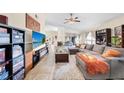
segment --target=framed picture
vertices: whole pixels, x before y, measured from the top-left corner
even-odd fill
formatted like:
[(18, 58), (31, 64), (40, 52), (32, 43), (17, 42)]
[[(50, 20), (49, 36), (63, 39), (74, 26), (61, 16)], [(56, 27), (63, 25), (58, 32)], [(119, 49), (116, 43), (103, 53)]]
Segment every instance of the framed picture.
[(26, 28), (30, 29), (34, 31), (40, 31), (40, 23), (35, 20), (35, 19), (30, 16), (31, 15), (26, 14)]

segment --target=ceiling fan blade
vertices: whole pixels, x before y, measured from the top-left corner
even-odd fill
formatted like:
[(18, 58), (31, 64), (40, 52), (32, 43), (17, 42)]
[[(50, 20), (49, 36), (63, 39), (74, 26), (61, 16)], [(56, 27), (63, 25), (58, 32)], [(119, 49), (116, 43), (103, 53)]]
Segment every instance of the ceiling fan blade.
[(81, 22), (79, 20), (75, 22)]
[(80, 22), (80, 20), (73, 20), (76, 22)]
[(69, 21), (65, 21), (64, 24), (71, 22), (68, 20)]
[(64, 22), (64, 24), (68, 23), (69, 22)]
[(75, 19), (78, 19), (78, 17), (75, 17)]
[(69, 19), (64, 19), (67, 20), (71, 20)]

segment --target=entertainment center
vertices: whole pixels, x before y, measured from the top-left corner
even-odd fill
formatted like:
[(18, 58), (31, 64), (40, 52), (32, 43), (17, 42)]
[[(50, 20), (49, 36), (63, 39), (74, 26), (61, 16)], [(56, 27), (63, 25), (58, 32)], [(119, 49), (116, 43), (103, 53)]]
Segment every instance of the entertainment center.
[(35, 48), (33, 55), (33, 67), (45, 56), (48, 52), (47, 46), (44, 44), (44, 46), (41, 46), (43, 47), (36, 50)]
[(32, 35), (33, 43), (32, 41), (33, 47), (33, 67), (39, 62), (42, 57), (48, 53), (48, 49), (46, 44), (45, 43), (45, 38), (46, 38), (45, 34), (40, 33), (35, 31), (34, 32), (33, 30)]
[(96, 31), (96, 44), (102, 45), (111, 46), (111, 29), (109, 28), (105, 28), (107, 29), (104, 29)]

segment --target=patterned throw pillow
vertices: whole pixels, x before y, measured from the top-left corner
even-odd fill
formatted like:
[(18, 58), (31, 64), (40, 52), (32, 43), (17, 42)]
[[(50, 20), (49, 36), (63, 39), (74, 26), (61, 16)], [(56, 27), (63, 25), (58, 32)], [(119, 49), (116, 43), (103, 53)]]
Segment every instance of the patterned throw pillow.
[(102, 54), (105, 47), (104, 45), (94, 45), (93, 50), (93, 51), (98, 53), (101, 54)]

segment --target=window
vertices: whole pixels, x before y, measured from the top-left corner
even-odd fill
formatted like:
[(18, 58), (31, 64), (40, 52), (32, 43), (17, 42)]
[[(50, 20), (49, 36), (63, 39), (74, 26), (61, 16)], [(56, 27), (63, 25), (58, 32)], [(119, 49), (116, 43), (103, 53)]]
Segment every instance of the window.
[(79, 44), (80, 42), (80, 36), (78, 34), (75, 39), (76, 44)]
[(89, 32), (86, 34), (86, 38), (85, 43), (88, 44), (95, 44), (95, 33), (93, 32)]

